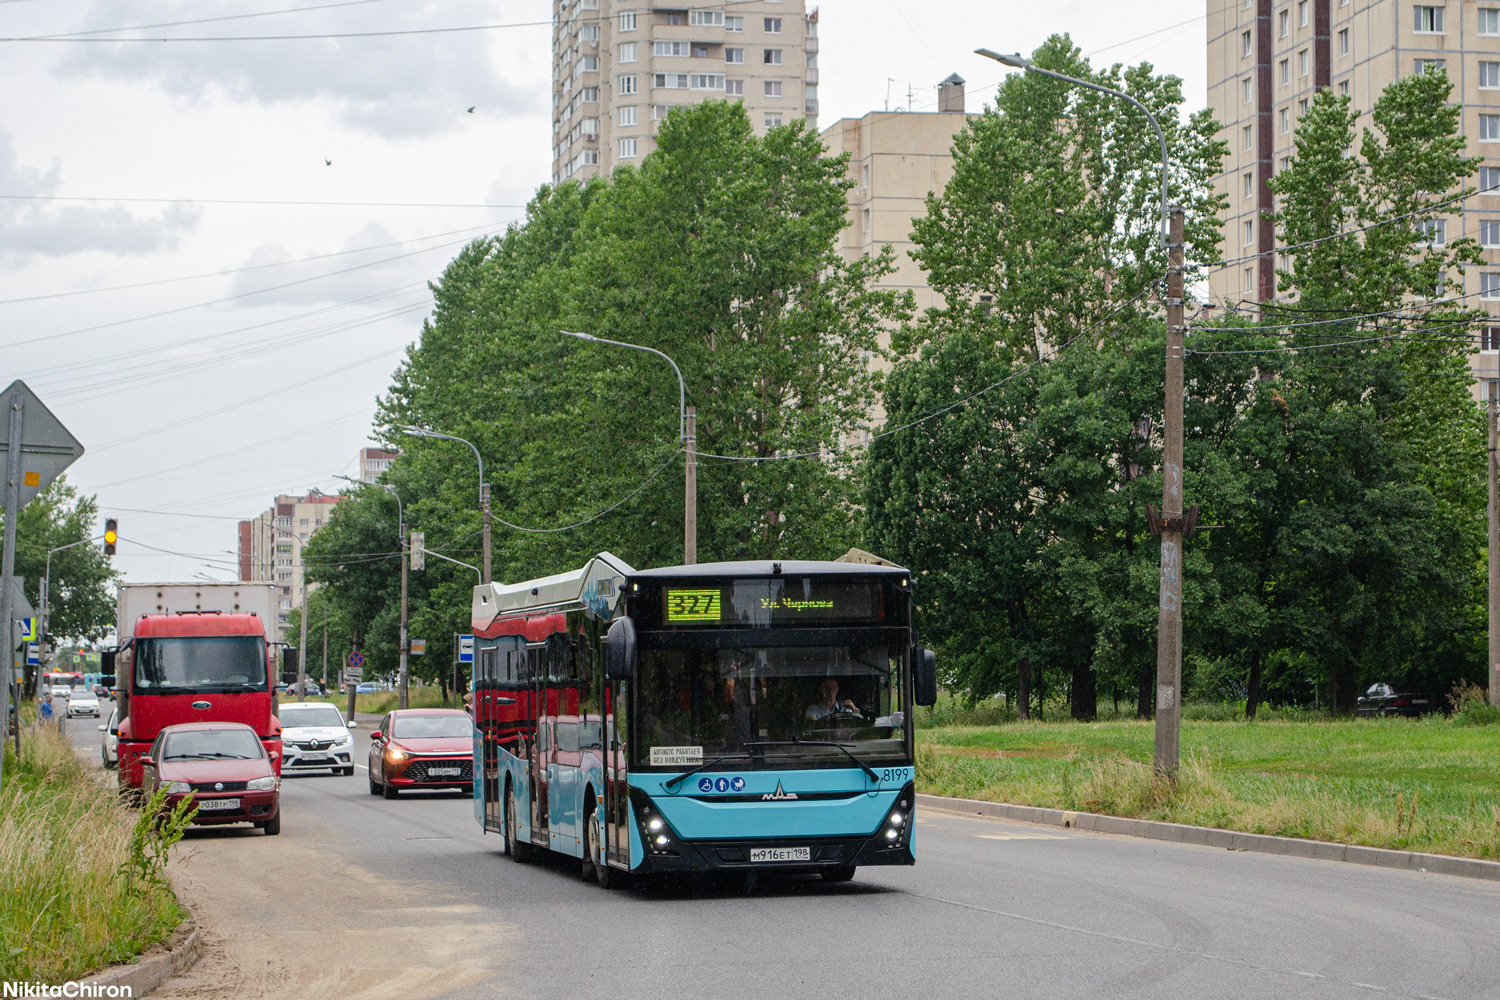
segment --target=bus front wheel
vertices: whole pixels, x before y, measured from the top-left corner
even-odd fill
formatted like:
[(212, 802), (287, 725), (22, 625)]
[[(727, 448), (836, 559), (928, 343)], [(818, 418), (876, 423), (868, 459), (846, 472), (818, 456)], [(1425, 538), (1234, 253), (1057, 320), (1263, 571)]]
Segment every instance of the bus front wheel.
[(856, 870), (856, 866), (844, 866), (836, 868), (822, 871), (821, 875), (824, 881), (829, 882), (846, 882), (851, 880), (855, 877)]
[(512, 789), (511, 794), (507, 795), (505, 801), (505, 825), (506, 845), (512, 860), (518, 863), (523, 863), (530, 859), (531, 845), (521, 841), (518, 835), (518, 825), (514, 793)]

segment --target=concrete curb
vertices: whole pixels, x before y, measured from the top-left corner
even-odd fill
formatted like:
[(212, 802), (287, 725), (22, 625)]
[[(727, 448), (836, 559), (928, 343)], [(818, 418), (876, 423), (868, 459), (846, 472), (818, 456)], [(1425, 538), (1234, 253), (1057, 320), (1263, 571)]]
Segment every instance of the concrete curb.
[(944, 797), (918, 793), (916, 797), (917, 806), (1021, 822), (1227, 849), (1410, 870), (1500, 881), (1500, 862), (1255, 834), (1195, 826), (977, 800)]
[[(79, 996), (130, 996), (134, 998), (144, 997), (169, 980), (187, 970), (198, 960), (201, 950), (201, 935), (196, 922), (190, 917), (177, 928), (165, 945), (158, 945), (141, 956), (133, 964), (116, 966), (80, 980), (89, 989), (79, 992)], [(126, 994), (123, 989), (128, 987), (130, 992)]]

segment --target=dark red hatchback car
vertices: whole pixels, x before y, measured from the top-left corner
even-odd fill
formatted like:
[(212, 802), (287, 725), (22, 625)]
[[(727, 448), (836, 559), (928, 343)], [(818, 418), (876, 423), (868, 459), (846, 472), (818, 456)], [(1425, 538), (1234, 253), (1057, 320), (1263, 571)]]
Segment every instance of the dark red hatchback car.
[(387, 714), (371, 737), (368, 765), (370, 794), (393, 798), (402, 790), (425, 788), (456, 788), (473, 793), (473, 722), (466, 712), (454, 709), (404, 709)]
[(177, 724), (164, 728), (141, 761), (143, 768), (143, 792), (148, 798), (160, 787), (168, 791), (167, 806), (172, 807), (189, 794), (195, 797), (199, 809), (192, 822), (196, 825), (217, 825), (249, 822), (269, 835), (280, 834), (279, 781), (263, 745), (254, 729), (246, 724), (223, 722)]

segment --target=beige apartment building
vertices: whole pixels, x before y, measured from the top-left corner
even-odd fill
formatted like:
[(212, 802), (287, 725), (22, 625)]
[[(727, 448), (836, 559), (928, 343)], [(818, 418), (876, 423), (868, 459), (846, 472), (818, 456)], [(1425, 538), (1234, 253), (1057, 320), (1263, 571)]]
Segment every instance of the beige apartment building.
[(302, 597), (302, 545), (325, 523), (341, 497), (313, 492), (303, 496), (288, 495), (276, 496), (273, 506), (253, 519), (239, 522), (239, 571), (241, 580), (268, 580), (276, 586), (277, 614), (277, 639), (284, 639), (288, 625), (288, 613), (300, 604)]
[(556, 0), (553, 34), (553, 182), (609, 175), (618, 163), (638, 164), (654, 147), (658, 127), (671, 108), (710, 99), (742, 100), (757, 132), (803, 117), (816, 130), (818, 70), (817, 9), (808, 14), (804, 0), (750, 0), (693, 7), (650, 0)]
[[(1469, 155), (1484, 159), (1475, 180), (1481, 192), (1467, 200), (1464, 212), (1442, 220), (1435, 235), (1440, 241), (1472, 236), (1485, 247), (1488, 267), (1471, 269), (1447, 290), (1500, 317), (1500, 0), (1413, 3), (1408, 0), (1207, 0), (1208, 99), (1231, 147), (1217, 186), (1228, 198), (1222, 257), (1239, 261), (1208, 276), (1212, 302), (1221, 307), (1258, 304), (1276, 297), (1276, 234), (1261, 216), (1272, 208), (1269, 180), (1290, 164), (1297, 121), (1323, 86), (1351, 96), (1353, 106), (1363, 113), (1360, 127), (1370, 126), (1369, 111), (1387, 84), (1401, 76), (1443, 67), (1454, 84), (1453, 99), (1464, 107), (1461, 124)], [(1483, 329), (1474, 365), (1481, 377), (1495, 378), (1500, 360), (1500, 320)]]

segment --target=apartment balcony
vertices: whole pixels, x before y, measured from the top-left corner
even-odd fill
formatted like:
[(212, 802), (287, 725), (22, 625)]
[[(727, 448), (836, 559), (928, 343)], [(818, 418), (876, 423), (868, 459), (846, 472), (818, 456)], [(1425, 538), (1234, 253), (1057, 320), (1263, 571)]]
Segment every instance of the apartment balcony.
[(804, 41), (804, 51), (808, 53), (819, 53), (819, 40), (817, 36), (807, 36)]
[(805, 83), (809, 85), (816, 85), (819, 81), (819, 70), (815, 67), (805, 69)]
[(810, 118), (815, 117), (818, 113), (818, 100), (807, 100), (805, 103), (804, 115)]

